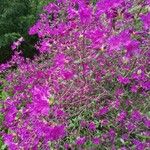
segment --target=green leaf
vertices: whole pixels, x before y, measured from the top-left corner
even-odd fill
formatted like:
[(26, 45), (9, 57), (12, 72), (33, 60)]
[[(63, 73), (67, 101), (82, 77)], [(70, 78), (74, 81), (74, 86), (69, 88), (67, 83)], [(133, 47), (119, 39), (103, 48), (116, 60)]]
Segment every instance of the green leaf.
[(149, 118), (150, 116), (150, 111), (146, 113)]
[(8, 96), (7, 92), (3, 91), (2, 90), (1, 96), (2, 100), (6, 100), (6, 99)]

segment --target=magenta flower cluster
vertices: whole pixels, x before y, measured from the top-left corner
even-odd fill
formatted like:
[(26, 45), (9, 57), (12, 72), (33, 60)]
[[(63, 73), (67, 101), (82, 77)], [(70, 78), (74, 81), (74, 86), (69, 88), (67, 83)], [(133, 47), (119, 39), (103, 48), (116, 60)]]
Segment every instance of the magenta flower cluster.
[(5, 83), (3, 81), (4, 91), (8, 93), (7, 99), (3, 101), (1, 112), (4, 116), (1, 135), (4, 142), (10, 150), (38, 150), (42, 149), (46, 150), (53, 149), (97, 149), (128, 150), (132, 149), (139, 150), (147, 150), (150, 146), (150, 119), (149, 113), (150, 69), (149, 70), (150, 62), (150, 40), (149, 36), (150, 30), (150, 13), (149, 11), (150, 5), (149, 1), (127, 0), (99, 0), (95, 5), (86, 0), (58, 0), (54, 3), (50, 3), (43, 8), (43, 13), (39, 15), (39, 19), (29, 30), (29, 34), (38, 36), (39, 40), (34, 47), (40, 52), (40, 56), (35, 56), (34, 60), (23, 59), (20, 54), (19, 47), (24, 38), (22, 38), (12, 44), (12, 48), (15, 54), (9, 62), (0, 66), (0, 72), (5, 75)]

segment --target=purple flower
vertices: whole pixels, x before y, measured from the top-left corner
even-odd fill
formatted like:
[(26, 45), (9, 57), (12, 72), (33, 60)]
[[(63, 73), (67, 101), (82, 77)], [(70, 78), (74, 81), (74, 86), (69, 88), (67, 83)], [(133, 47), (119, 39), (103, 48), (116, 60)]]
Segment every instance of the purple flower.
[(88, 129), (91, 131), (95, 131), (96, 130), (96, 126), (94, 122), (90, 122), (88, 125)]
[(123, 95), (124, 92), (123, 89), (120, 88), (116, 90), (115, 93), (115, 94), (117, 97)]
[(50, 132), (49, 135), (50, 139), (55, 140), (57, 140), (64, 137), (66, 133), (65, 128), (65, 126), (63, 125), (58, 125), (54, 127), (53, 127)]
[(14, 136), (12, 134), (8, 134), (3, 137), (5, 143), (8, 147), (9, 149), (14, 150), (19, 150), (17, 147), (17, 143), (14, 142)]
[(120, 77), (119, 75), (117, 79), (120, 83), (125, 84), (131, 83), (130, 82), (129, 78), (125, 77), (124, 78), (121, 74)]
[(145, 150), (145, 143), (142, 143), (141, 141), (134, 139), (136, 140), (133, 140), (134, 145), (136, 146), (136, 150)]
[(117, 35), (113, 36), (112, 36), (108, 39), (109, 49), (112, 50), (120, 50), (121, 47), (122, 49), (122, 47), (127, 45), (131, 42), (130, 33), (129, 35), (129, 30), (125, 30), (121, 32)]
[(149, 5), (150, 5), (150, 0), (146, 0), (146, 4)]
[(149, 29), (150, 25), (150, 12), (141, 16), (141, 19), (143, 23), (143, 25), (145, 29)]
[(101, 120), (101, 125), (104, 126), (108, 125), (109, 123), (110, 122), (106, 119), (102, 119), (104, 120)]
[(34, 87), (34, 89), (32, 89), (32, 93), (33, 99), (31, 106), (29, 106), (29, 108), (31, 111), (33, 115), (48, 115), (50, 108), (49, 103), (49, 99), (48, 99), (50, 94), (49, 93), (49, 89), (42, 87)]
[(87, 122), (85, 120), (81, 120), (80, 124), (81, 126), (81, 127), (85, 128), (87, 126)]
[(57, 109), (57, 107), (54, 113), (56, 117), (57, 118), (61, 118), (65, 116), (65, 112), (61, 109)]
[(101, 108), (98, 113), (99, 116), (106, 115), (104, 114), (108, 113), (109, 110), (107, 106), (106, 106), (102, 108)]
[(78, 139), (77, 137), (76, 144), (78, 145), (82, 145), (86, 142), (86, 138), (84, 137), (79, 137)]
[(67, 143), (65, 143), (64, 146), (65, 150), (68, 150), (70, 147), (71, 146)]
[(38, 48), (41, 53), (49, 52), (50, 50), (50, 46), (51, 46), (48, 40), (45, 40), (41, 42), (39, 48)]
[(90, 22), (91, 21), (92, 9), (91, 10), (88, 6), (84, 6), (82, 3), (80, 10), (79, 8), (79, 14), (81, 22), (81, 23), (85, 24), (86, 22), (86, 24)]
[(144, 125), (148, 128), (150, 128), (150, 119), (146, 118), (145, 120), (144, 118)]
[(134, 54), (134, 55), (139, 53), (139, 47), (140, 43), (137, 41), (133, 41), (133, 40), (128, 44), (126, 45), (126, 49), (128, 54)]
[(130, 136), (126, 133), (122, 135), (122, 139), (125, 141), (127, 141), (129, 137)]
[(64, 77), (65, 80), (68, 80), (73, 78), (74, 74), (71, 70), (63, 70), (62, 73)]
[(128, 114), (124, 111), (123, 111), (119, 113), (116, 119), (117, 122), (120, 122), (124, 121), (127, 115)]
[(134, 110), (133, 112), (132, 110), (131, 117), (133, 121), (137, 121), (138, 122), (142, 120), (142, 115), (138, 110)]
[(131, 92), (136, 93), (137, 93), (138, 87), (137, 85), (132, 85), (131, 88)]
[(100, 138), (98, 137), (94, 137), (92, 140), (93, 144), (98, 145), (100, 144)]
[(15, 119), (16, 119), (17, 113), (18, 111), (16, 107), (12, 102), (8, 102), (10, 100), (7, 100), (7, 102), (6, 106), (9, 108), (5, 109), (5, 121), (8, 123), (5, 125), (9, 125), (12, 124)]
[(136, 125), (133, 125), (135, 124), (128, 122), (130, 123), (127, 123), (126, 127), (129, 132), (131, 132), (136, 129)]
[(131, 106), (133, 104), (132, 100), (127, 99), (126, 101), (126, 105), (129, 106)]
[(111, 140), (114, 140), (116, 135), (116, 133), (114, 129), (110, 129), (108, 133), (109, 133), (109, 136)]
[(60, 53), (56, 55), (54, 59), (55, 65), (61, 67), (62, 65), (63, 67), (66, 61), (66, 56), (64, 54)]
[(114, 101), (111, 103), (111, 106), (116, 109), (118, 109), (120, 105), (120, 100), (118, 99)]
[(141, 84), (142, 88), (146, 90), (150, 90), (150, 81), (147, 81)]
[(110, 0), (112, 1), (108, 0), (99, 0), (96, 6), (97, 8), (97, 12), (100, 16), (103, 12), (104, 14), (106, 11), (110, 11), (111, 8), (115, 8), (119, 6), (123, 1), (124, 0)]
[(43, 8), (43, 9), (49, 13), (50, 13), (54, 12), (52, 13), (57, 12), (59, 11), (59, 7), (54, 3), (49, 3), (48, 5)]

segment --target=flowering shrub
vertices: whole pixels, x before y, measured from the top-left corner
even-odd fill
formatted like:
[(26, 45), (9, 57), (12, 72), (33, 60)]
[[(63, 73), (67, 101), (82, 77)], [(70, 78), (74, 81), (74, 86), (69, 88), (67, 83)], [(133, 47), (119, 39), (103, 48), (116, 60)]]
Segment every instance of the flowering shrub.
[[(38, 34), (39, 40), (35, 47), (42, 54), (33, 60), (24, 60), (20, 55), (18, 51), (20, 43), (15, 41), (12, 47), (16, 54), (11, 61), (0, 66), (2, 73), (6, 72), (6, 82), (3, 84), (4, 90), (9, 96), (2, 103), (2, 112), (4, 116), (3, 127), (1, 134), (5, 143), (10, 150), (31, 149), (78, 149), (114, 149), (126, 150), (131, 149), (142, 150), (150, 148), (150, 133), (148, 129), (150, 128), (149, 109), (149, 102), (148, 102), (150, 86), (149, 73), (149, 58), (150, 54), (149, 49), (149, 29), (150, 23), (148, 18), (150, 17), (149, 6), (149, 1), (125, 0), (100, 0), (94, 5), (84, 0), (59, 0), (55, 3), (51, 3), (44, 7), (44, 12), (40, 14), (39, 19), (29, 30), (30, 35)], [(7, 70), (10, 66), (17, 66), (17, 69)]]

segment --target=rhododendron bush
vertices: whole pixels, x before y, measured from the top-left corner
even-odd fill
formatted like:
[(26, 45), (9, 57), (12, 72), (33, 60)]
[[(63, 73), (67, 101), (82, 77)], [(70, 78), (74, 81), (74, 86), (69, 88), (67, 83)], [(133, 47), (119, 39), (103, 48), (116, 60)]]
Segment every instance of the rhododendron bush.
[(21, 38), (13, 43), (12, 48), (15, 54), (10, 62), (0, 65), (1, 74), (5, 74), (5, 79), (2, 83), (7, 96), (2, 102), (2, 107), (1, 111), (4, 117), (2, 125), (1, 135), (4, 142), (10, 150), (24, 150), (75, 149), (113, 149), (128, 150), (133, 149), (148, 150), (150, 146), (150, 107), (149, 98), (150, 82), (149, 77), (150, 53), (149, 49), (150, 43), (150, 11), (149, 13), (150, 4), (148, 0), (100, 0), (94, 5), (87, 0), (58, 0), (57, 2), (51, 3), (43, 8), (43, 13), (39, 15), (39, 19), (29, 30), (30, 36), (37, 35), (39, 39), (35, 46), (40, 53), (40, 56), (35, 56), (34, 60), (24, 60), (19, 51), (20, 45), (25, 39)]

